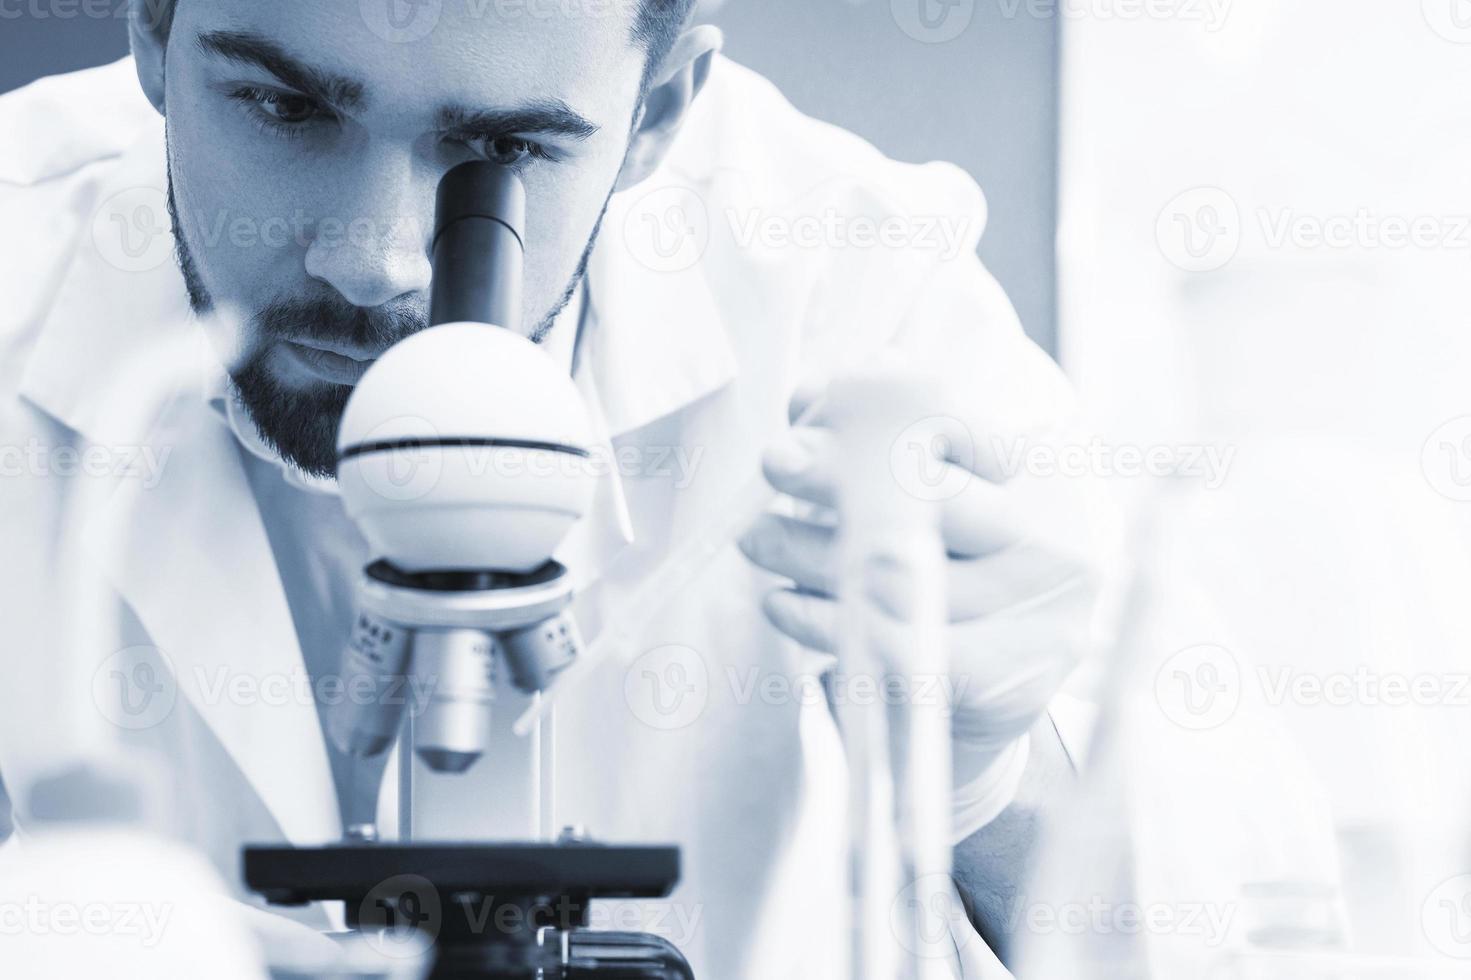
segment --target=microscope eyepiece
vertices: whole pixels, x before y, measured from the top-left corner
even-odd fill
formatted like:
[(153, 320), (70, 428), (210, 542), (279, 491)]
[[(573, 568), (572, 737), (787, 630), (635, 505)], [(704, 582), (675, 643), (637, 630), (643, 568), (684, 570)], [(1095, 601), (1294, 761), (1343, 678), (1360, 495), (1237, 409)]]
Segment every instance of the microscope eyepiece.
[(434, 272), (430, 305), (430, 326), (460, 322), (486, 323), (517, 330), (521, 327), (521, 289), (524, 250), (525, 190), (518, 176), (508, 168), (482, 161), (474, 161), (452, 168), (441, 181), (437, 194), (435, 227), (431, 251)]
[(525, 198), (524, 187), (515, 172), (505, 167), (483, 161), (472, 161), (460, 165), (447, 172), (438, 185), (434, 237), (436, 242), (449, 226), (464, 218), (485, 218), (503, 223), (520, 239), (523, 233), (525, 218)]

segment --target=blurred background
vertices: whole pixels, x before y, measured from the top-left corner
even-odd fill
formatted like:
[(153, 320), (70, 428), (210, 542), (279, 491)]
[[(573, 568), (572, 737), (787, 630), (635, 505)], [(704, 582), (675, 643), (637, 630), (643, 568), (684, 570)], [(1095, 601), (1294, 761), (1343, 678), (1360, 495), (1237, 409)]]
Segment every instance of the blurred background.
[[(1471, 809), (1467, 798), (1471, 728), (1471, 289), (1471, 1), (1449, 0), (732, 0), (710, 13), (728, 32), (728, 53), (774, 79), (799, 108), (862, 134), (895, 158), (958, 162), (986, 189), (992, 218), (981, 252), (1014, 301), (1030, 334), (1057, 356), (1082, 395), (1081, 476), (1096, 486), (1114, 604), (1088, 684), (1107, 720), (1096, 770), (1132, 787), (1123, 804), (1077, 806), (1037, 887), (1053, 911), (1127, 888), (1165, 913), (1158, 928), (1089, 928), (1071, 936), (1075, 956), (1039, 960), (1038, 976), (1463, 976), (1471, 959)], [(7, 17), (0, 24), (0, 88), (121, 56), (127, 47), (122, 19)], [(1201, 910), (1222, 912), (1223, 932), (1205, 935), (1183, 924)]]

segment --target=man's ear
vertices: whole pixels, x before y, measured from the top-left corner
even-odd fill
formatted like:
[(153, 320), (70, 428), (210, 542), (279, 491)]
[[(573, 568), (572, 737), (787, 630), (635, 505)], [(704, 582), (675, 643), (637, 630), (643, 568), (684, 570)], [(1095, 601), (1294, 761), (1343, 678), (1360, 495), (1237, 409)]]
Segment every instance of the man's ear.
[(714, 58), (723, 44), (723, 35), (719, 28), (709, 24), (701, 24), (686, 30), (672, 47), (648, 92), (632, 136), (626, 160), (616, 189), (621, 191), (637, 185), (650, 176), (666, 156), (692, 105), (707, 80)]
[(130, 0), (129, 21), (130, 44), (140, 84), (147, 98), (160, 114), (165, 114), (165, 58), (169, 28), (167, 13), (171, 13), (171, 5), (157, 0)]

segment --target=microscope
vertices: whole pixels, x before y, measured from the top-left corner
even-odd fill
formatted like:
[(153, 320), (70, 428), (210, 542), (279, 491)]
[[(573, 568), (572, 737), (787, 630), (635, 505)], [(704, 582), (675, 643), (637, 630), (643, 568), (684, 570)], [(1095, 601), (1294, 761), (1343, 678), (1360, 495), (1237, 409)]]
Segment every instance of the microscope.
[[(573, 598), (570, 571), (550, 557), (592, 500), (592, 430), (575, 384), (536, 344), (520, 336), (525, 194), (518, 176), (504, 167), (478, 160), (449, 170), (437, 190), (429, 328), (394, 345), (363, 375), (345, 410), (338, 436), (338, 481), (344, 505), (377, 557), (363, 570), (357, 586), (359, 611), (343, 654), (343, 676), (361, 694), (330, 706), (326, 728), (340, 750), (362, 758), (378, 757), (398, 743), (401, 784), (411, 779), (414, 758), (435, 773), (465, 773), (488, 749), (495, 695), (508, 684), (527, 696), (543, 692), (578, 656), (582, 642), (569, 609)], [(601, 898), (665, 898), (679, 879), (679, 850), (673, 846), (613, 846), (570, 831), (554, 842), (432, 842), (412, 840), (412, 814), (405, 808), (397, 840), (382, 842), (370, 820), (350, 825), (341, 844), (326, 847), (248, 846), (242, 855), (245, 884), (276, 905), (343, 900), (349, 927), (369, 933), (409, 930), (435, 947), (431, 980), (562, 978), (691, 978), (690, 968), (674, 945), (651, 935), (588, 929), (590, 904)], [(430, 693), (421, 710), (405, 712), (399, 692), (410, 678)]]

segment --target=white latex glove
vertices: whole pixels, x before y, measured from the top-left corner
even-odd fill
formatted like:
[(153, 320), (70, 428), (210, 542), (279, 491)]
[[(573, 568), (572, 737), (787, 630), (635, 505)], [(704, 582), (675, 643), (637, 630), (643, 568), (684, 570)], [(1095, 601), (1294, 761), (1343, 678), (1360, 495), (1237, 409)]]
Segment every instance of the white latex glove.
[[(1007, 486), (997, 448), (1014, 434), (988, 432), (984, 418), (965, 418), (967, 399), (948, 398), (939, 390), (914, 389), (925, 381), (896, 374), (891, 397), (876, 401), (897, 406), (934, 405), (924, 416), (894, 419), (893, 430), (912, 434), (916, 445), (896, 449), (930, 454), (920, 473), (925, 485), (916, 489), (939, 506), (946, 560), (950, 672), (955, 699), (952, 721), (956, 841), (969, 836), (1009, 806), (1026, 764), (1026, 734), (1083, 654), (1096, 587), (1090, 566), (1073, 547), (1048, 537), (1049, 520), (1032, 499)], [(809, 649), (835, 653), (839, 604), (835, 599), (838, 531), (837, 488), (844, 465), (832, 427), (854, 413), (834, 399), (829, 388), (812, 423), (792, 430), (764, 455), (764, 473), (774, 489), (813, 506), (810, 518), (764, 515), (739, 542), (751, 562), (793, 582), (766, 595), (764, 613), (778, 629)], [(903, 674), (907, 657), (903, 623), (909, 584), (904, 575), (876, 571), (869, 579), (866, 598), (876, 607), (877, 642), (892, 670)], [(797, 399), (791, 413), (799, 417), (805, 398)], [(872, 417), (871, 402), (861, 412)]]

